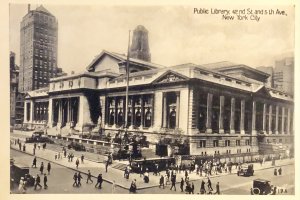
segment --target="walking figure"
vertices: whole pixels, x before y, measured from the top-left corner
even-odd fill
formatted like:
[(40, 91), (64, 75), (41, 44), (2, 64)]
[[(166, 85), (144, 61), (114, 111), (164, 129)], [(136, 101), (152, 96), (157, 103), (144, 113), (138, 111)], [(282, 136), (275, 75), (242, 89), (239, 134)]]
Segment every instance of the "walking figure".
[(79, 163), (79, 159), (77, 157), (76, 163), (76, 167), (78, 170)]
[(73, 187), (76, 186), (77, 186), (77, 174), (76, 171), (73, 177), (74, 183), (73, 182)]
[(82, 153), (81, 158), (81, 162), (83, 165), (84, 161), (84, 155)]
[(34, 157), (32, 167), (36, 167), (34, 168), (38, 167), (36, 165), (37, 160), (36, 157)]
[(216, 187), (216, 192), (213, 194), (217, 194), (220, 195), (220, 189), (219, 182), (217, 182)]
[(200, 194), (205, 194), (206, 192), (205, 188), (205, 184), (204, 180), (202, 180), (200, 190)]
[(48, 181), (47, 176), (48, 175), (44, 174), (44, 189), (47, 189), (48, 188), (47, 181)]
[(44, 166), (43, 162), (41, 162), (40, 170), (41, 174), (43, 174)]
[(92, 176), (90, 170), (88, 170), (87, 179), (86, 183), (88, 183), (90, 180), (93, 184), (93, 180), (91, 178)]
[(274, 175), (277, 176), (277, 169), (275, 167), (274, 171)]
[(38, 185), (41, 189), (42, 187), (40, 184), (40, 180), (41, 182), (40, 177), (37, 173), (37, 177), (36, 177), (34, 190), (36, 190), (36, 189)]
[(278, 175), (281, 175), (282, 174), (282, 170), (281, 166), (278, 170)]
[[(181, 178), (180, 186), (181, 192), (183, 192), (184, 182), (183, 178)], [(186, 170), (186, 172), (187, 172), (187, 171)]]
[(172, 190), (173, 186), (176, 192), (176, 184), (175, 186), (176, 180), (176, 175), (172, 175), (171, 178), (171, 186), (170, 190)]
[(136, 183), (136, 179), (134, 179), (134, 182), (133, 180), (129, 189), (129, 192), (132, 193), (136, 193), (136, 188), (137, 190)]
[(77, 176), (77, 185), (78, 187), (81, 186), (81, 181), (82, 177), (80, 171)]
[(211, 181), (209, 177), (208, 176), (208, 181), (207, 182), (208, 188), (209, 190), (213, 190)]
[(159, 188), (162, 186), (164, 190), (164, 176), (162, 174), (159, 181)]
[[(100, 188), (101, 189), (102, 188), (102, 182), (103, 182), (102, 174), (99, 174), (97, 178), (97, 183), (96, 184), (95, 187), (97, 187), (98, 186), (98, 188)], [(99, 185), (99, 186), (98, 185)]]
[(47, 167), (48, 175), (50, 175), (51, 167), (50, 161), (49, 163), (48, 161)]

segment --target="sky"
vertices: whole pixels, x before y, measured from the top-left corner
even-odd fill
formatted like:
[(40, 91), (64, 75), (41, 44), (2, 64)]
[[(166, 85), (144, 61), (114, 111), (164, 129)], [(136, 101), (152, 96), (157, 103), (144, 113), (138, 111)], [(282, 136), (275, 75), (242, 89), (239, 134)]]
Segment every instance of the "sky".
[[(274, 61), (294, 54), (294, 7), (280, 6), (256, 7), (244, 5), (241, 7), (233, 6), (208, 5), (197, 8), (218, 9), (264, 9), (283, 10), (288, 14), (283, 16), (275, 15), (260, 15), (260, 21), (251, 20), (243, 21), (236, 20), (230, 21), (222, 20), (221, 15), (211, 14), (194, 14), (194, 6), (134, 6), (72, 5), (42, 4), (46, 9), (55, 16), (58, 21), (58, 66), (68, 73), (72, 71), (79, 72), (83, 71), (90, 63), (103, 49), (119, 53), (127, 53), (129, 30), (133, 30), (138, 25), (144, 25), (149, 32), (148, 36), (152, 62), (167, 66), (171, 66), (185, 63), (204, 64), (223, 61), (229, 61), (234, 63), (245, 64), (251, 67), (266, 66), (274, 66)], [(16, 53), (16, 63), (19, 64), (20, 46), (20, 22), (27, 12), (27, 4), (10, 4), (9, 17), (9, 50)], [(33, 3), (30, 9), (35, 9), (38, 5)]]

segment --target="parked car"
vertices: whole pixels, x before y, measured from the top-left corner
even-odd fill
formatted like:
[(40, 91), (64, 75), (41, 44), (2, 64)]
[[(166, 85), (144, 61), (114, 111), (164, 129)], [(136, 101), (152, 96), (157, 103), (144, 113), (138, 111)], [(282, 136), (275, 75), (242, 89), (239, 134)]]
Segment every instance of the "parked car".
[(254, 173), (253, 164), (245, 164), (247, 165), (242, 165), (238, 171), (237, 174), (239, 176), (253, 176)]
[(43, 134), (43, 132), (34, 132), (31, 137), (26, 138), (25, 142), (28, 143), (48, 143), (53, 144), (54, 142), (53, 140), (48, 137), (48, 136)]

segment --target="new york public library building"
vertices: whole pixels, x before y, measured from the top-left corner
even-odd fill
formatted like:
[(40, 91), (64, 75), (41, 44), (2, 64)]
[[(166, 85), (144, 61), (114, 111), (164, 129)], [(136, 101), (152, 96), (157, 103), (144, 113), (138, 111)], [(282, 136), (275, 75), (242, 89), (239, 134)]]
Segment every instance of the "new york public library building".
[[(172, 156), (177, 154), (204, 157), (215, 157), (236, 162), (242, 162), (249, 161), (262, 156), (292, 156), (294, 142), (293, 119), (293, 96), (266, 86), (269, 75), (245, 65), (226, 62), (215, 63), (206, 65), (184, 64), (170, 67), (166, 67), (136, 58), (129, 58), (128, 125), (128, 136), (136, 138), (145, 138), (148, 147), (154, 152), (160, 148), (160, 154)], [(26, 93), (24, 112), (24, 126), (35, 129), (45, 129), (48, 135), (55, 137), (60, 136), (64, 138), (77, 138), (77, 142), (95, 145), (99, 143), (81, 139), (83, 135), (90, 134), (122, 138), (124, 134), (125, 115), (126, 81), (126, 56), (104, 50), (88, 65), (85, 72), (51, 79), (48, 87)]]

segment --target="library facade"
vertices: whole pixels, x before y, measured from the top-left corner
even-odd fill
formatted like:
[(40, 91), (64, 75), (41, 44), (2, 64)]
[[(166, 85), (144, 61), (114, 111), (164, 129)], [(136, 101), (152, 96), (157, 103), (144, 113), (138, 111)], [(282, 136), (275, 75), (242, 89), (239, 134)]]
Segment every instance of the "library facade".
[[(155, 148), (159, 144), (165, 143), (169, 156), (178, 150), (174, 144), (185, 144), (187, 148), (183, 154), (199, 156), (231, 156), (237, 159), (249, 159), (264, 154), (290, 154), (294, 146), (293, 111), (294, 104), (293, 96), (266, 86), (269, 75), (265, 73), (245, 65), (224, 62), (205, 65), (185, 64), (170, 67), (166, 67), (135, 58), (129, 58), (128, 126), (128, 133), (137, 136), (144, 136), (149, 143), (150, 148)], [(90, 63), (84, 72), (50, 79), (49, 87), (27, 92), (25, 100), (23, 125), (34, 129), (45, 128), (48, 134), (58, 134), (70, 137), (93, 132), (114, 136), (124, 130), (126, 101), (126, 56), (104, 50)]]

